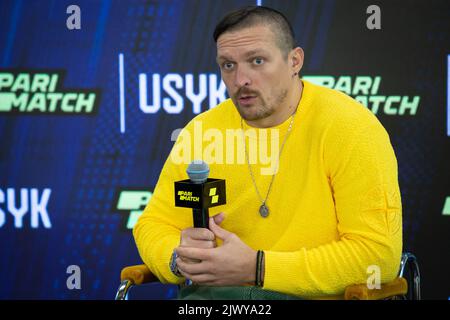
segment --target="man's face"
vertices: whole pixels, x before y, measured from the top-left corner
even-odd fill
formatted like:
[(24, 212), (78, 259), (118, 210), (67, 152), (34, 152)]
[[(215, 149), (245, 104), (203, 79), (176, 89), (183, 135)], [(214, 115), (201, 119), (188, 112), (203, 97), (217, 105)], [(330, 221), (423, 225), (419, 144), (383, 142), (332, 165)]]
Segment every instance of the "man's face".
[(226, 32), (217, 39), (217, 61), (221, 70), (221, 74), (229, 95), (242, 117), (248, 121), (252, 121), (266, 118), (278, 110), (286, 99), (292, 80), (288, 64), (275, 40), (275, 36), (269, 26), (258, 25), (230, 32)]

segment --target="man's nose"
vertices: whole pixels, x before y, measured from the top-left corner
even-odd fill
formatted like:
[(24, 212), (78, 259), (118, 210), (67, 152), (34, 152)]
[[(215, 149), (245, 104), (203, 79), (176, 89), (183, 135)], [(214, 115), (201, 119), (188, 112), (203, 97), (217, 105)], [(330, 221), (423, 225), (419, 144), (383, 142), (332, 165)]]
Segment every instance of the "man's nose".
[(242, 67), (238, 67), (236, 70), (235, 77), (235, 85), (240, 88), (251, 84), (251, 80), (249, 76), (247, 71)]

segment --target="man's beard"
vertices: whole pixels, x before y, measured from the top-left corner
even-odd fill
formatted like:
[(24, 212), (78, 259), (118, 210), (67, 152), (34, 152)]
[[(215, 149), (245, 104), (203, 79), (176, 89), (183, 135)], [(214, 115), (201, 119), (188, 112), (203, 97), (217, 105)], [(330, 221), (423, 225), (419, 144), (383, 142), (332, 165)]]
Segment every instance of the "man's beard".
[[(238, 98), (240, 93), (237, 94), (234, 99), (238, 111), (243, 119), (247, 121), (253, 121), (262, 119), (266, 118), (270, 116), (275, 112), (279, 105), (283, 103), (287, 96), (287, 90), (283, 90), (279, 95), (277, 95), (272, 103), (268, 103), (258, 94), (255, 95), (260, 101), (260, 105), (253, 105), (249, 107), (244, 106), (240, 106)], [(251, 108), (252, 112), (245, 112)], [(256, 111), (252, 110), (255, 109), (256, 107)], [(252, 92), (251, 94), (256, 94)]]
[(240, 106), (238, 101), (237, 107), (238, 111), (243, 119), (247, 121), (253, 121), (263, 119), (273, 114), (275, 110), (269, 106), (268, 106), (263, 102), (265, 101), (258, 102), (260, 103), (249, 107), (245, 106)]

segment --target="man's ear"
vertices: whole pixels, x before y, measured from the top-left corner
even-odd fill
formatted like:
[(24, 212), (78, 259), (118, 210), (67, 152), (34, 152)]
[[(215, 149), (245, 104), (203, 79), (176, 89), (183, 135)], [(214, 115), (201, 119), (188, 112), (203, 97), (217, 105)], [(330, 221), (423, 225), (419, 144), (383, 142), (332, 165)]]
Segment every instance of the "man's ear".
[(302, 48), (300, 47), (296, 47), (291, 51), (290, 58), (290, 62), (292, 70), (292, 73), (299, 73), (303, 66), (304, 56), (304, 52)]

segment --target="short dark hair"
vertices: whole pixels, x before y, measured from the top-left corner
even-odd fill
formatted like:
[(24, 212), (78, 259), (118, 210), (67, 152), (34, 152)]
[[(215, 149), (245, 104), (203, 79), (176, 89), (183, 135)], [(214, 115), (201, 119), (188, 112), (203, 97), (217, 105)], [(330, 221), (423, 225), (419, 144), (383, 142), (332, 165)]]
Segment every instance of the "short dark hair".
[(247, 6), (227, 14), (217, 25), (213, 34), (214, 41), (216, 42), (220, 35), (228, 31), (233, 31), (248, 27), (254, 26), (260, 24), (271, 24), (278, 46), (286, 57), (290, 50), (292, 50), (295, 46), (295, 37), (293, 29), (286, 17), (280, 12), (274, 9), (262, 6)]

